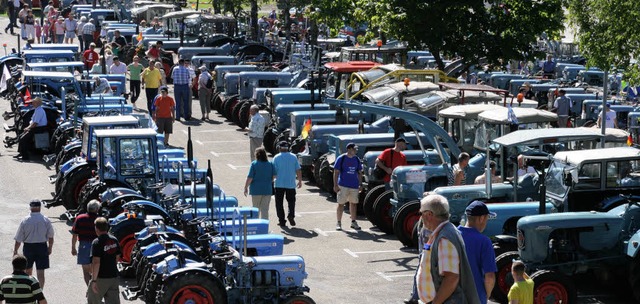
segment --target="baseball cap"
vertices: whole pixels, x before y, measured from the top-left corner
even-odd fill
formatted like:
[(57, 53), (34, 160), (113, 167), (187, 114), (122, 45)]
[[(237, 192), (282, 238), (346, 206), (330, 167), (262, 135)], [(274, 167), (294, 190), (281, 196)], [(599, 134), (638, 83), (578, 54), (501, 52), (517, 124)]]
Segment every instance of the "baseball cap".
[(490, 215), (490, 217), (495, 217), (497, 213), (491, 212), (490, 212), (488, 208), (484, 202), (476, 200), (471, 203), (471, 204), (466, 207), (465, 214), (468, 216), (475, 216)]
[(610, 108), (611, 107), (611, 103), (607, 103), (606, 106)]
[(164, 86), (163, 85), (160, 89), (160, 91), (163, 91), (168, 92), (168, 87)]
[(40, 200), (34, 199), (35, 200), (31, 200), (29, 204), (31, 208), (32, 207), (41, 207), (41, 203), (42, 204)]
[(399, 137), (394, 141), (397, 143), (401, 142), (406, 143), (407, 143), (406, 139), (403, 137)]
[(289, 148), (290, 145), (289, 142), (285, 141), (280, 141), (278, 144), (279, 147), (282, 148)]
[(346, 146), (346, 149), (356, 149), (357, 147), (355, 143), (351, 142), (352, 143), (348, 143)]

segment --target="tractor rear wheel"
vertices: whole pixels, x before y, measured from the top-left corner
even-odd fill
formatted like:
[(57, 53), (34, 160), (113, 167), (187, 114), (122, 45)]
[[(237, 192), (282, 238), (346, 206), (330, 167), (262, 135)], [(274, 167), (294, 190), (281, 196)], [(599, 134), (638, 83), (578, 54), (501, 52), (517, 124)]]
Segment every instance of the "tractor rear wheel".
[(510, 252), (506, 252), (496, 257), (496, 263), (497, 269), (496, 278), (496, 282), (491, 295), (494, 300), (499, 303), (507, 303), (508, 301), (507, 295), (511, 286), (514, 282), (511, 272), (511, 267), (513, 260), (519, 258), (519, 253), (516, 251), (512, 251)]
[(330, 193), (331, 195), (335, 195), (334, 187), (333, 174), (333, 170), (327, 158), (325, 158), (320, 166), (319, 173), (320, 178), (320, 182), (319, 187), (323, 190)]
[(238, 126), (242, 129), (247, 128), (250, 120), (250, 108), (252, 105), (252, 103), (246, 102), (244, 103), (243, 103), (239, 111), (238, 118), (238, 122), (239, 122)]
[(157, 293), (159, 289), (159, 286), (162, 282), (162, 276), (157, 273), (155, 271), (151, 273), (151, 274), (144, 286), (144, 293), (145, 303), (148, 304), (154, 304)]
[(279, 147), (278, 146), (281, 141), (285, 141), (288, 143), (290, 143), (290, 129), (285, 129), (284, 131), (277, 135), (274, 146), (274, 151), (278, 152), (279, 151)]
[(223, 114), (226, 119), (232, 122), (233, 122), (233, 118), (232, 115), (234, 107), (240, 102), (239, 100), (239, 96), (236, 95), (228, 99), (224, 104)]
[(318, 159), (314, 161), (313, 168), (313, 174), (316, 185), (320, 188), (321, 186), (321, 181), (320, 170), (322, 162), (327, 158), (327, 155), (325, 154), (323, 155), (321, 155)]
[(378, 197), (375, 202), (373, 210), (374, 212), (374, 223), (379, 229), (385, 233), (389, 234), (393, 234), (393, 218), (391, 214), (392, 204), (391, 206), (390, 200), (393, 196), (393, 190), (387, 190)]
[(634, 298), (637, 302), (640, 302), (640, 255), (637, 255), (631, 262), (630, 268), (629, 271), (629, 283), (630, 283)]
[(532, 274), (531, 277), (535, 284), (534, 291), (534, 303), (562, 303), (575, 304), (577, 297), (577, 291), (572, 281), (566, 276), (554, 271), (545, 270), (541, 270)]
[(271, 154), (275, 156), (277, 152), (274, 147), (275, 147), (276, 140), (279, 133), (275, 127), (272, 127), (267, 129), (264, 135), (263, 140), (263, 145), (266, 151)]
[(211, 108), (215, 110), (220, 114), (222, 114), (222, 106), (223, 102), (222, 98), (221, 93), (215, 93), (212, 99), (213, 100)]
[(386, 191), (385, 185), (383, 184), (374, 187), (367, 192), (364, 199), (363, 204), (363, 210), (366, 217), (371, 223), (375, 225), (374, 221), (374, 217), (373, 206), (376, 200), (382, 193)]
[(92, 176), (92, 170), (88, 165), (84, 165), (77, 168), (74, 172), (70, 172), (67, 177), (64, 181), (61, 188), (61, 196), (64, 207), (68, 210), (73, 210), (78, 208), (78, 202), (80, 194), (84, 186)]
[(72, 149), (60, 151), (56, 157), (54, 165), (56, 172), (60, 172), (60, 167), (68, 161), (74, 158), (75, 157), (80, 155), (81, 151), (81, 147), (79, 146)]
[(122, 254), (121, 255), (121, 261), (127, 263), (131, 263), (131, 255), (137, 241), (135, 233), (140, 231), (146, 227), (144, 220), (140, 219), (127, 219), (126, 221), (122, 221), (117, 224), (111, 229), (111, 233), (118, 239)]
[(298, 296), (293, 296), (286, 298), (283, 304), (315, 304), (316, 302), (311, 298), (307, 296), (303, 295), (296, 295)]
[(169, 277), (164, 283), (156, 299), (156, 304), (177, 303), (198, 303), (221, 304), (227, 304), (226, 292), (219, 282), (218, 283), (212, 274), (208, 274), (198, 271), (188, 271), (177, 275)]
[(394, 216), (393, 221), (393, 230), (395, 235), (401, 242), (404, 245), (411, 248), (417, 248), (418, 244), (413, 241), (412, 234), (413, 229), (415, 225), (420, 219), (419, 211), (420, 207), (420, 202), (416, 200), (406, 203), (399, 208)]
[(240, 117), (240, 111), (243, 105), (248, 103), (250, 102), (244, 101), (239, 101), (233, 108), (231, 114), (232, 122), (238, 126), (242, 125), (241, 124), (239, 119)]

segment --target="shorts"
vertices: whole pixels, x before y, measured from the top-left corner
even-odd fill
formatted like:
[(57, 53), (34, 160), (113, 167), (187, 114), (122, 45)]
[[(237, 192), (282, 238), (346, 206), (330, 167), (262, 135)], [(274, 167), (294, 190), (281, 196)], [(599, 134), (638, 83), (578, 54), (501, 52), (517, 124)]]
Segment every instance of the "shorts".
[(76, 38), (76, 36), (75, 32), (65, 32), (65, 38), (72, 38), (70, 39)]
[(80, 265), (86, 265), (91, 264), (91, 256), (90, 258), (91, 251), (92, 241), (80, 241), (77, 253), (77, 264)]
[(342, 186), (338, 186), (340, 190), (337, 195), (337, 200), (338, 204), (344, 204), (348, 202), (354, 204), (358, 204), (359, 202), (359, 189), (346, 187)]
[(156, 124), (158, 128), (158, 133), (161, 133), (172, 134), (173, 128), (173, 119), (171, 118), (157, 118), (156, 120)]
[(27, 269), (31, 269), (35, 263), (37, 269), (40, 270), (48, 269), (50, 267), (49, 262), (48, 246), (47, 243), (24, 243), (23, 252), (24, 255), (27, 259)]

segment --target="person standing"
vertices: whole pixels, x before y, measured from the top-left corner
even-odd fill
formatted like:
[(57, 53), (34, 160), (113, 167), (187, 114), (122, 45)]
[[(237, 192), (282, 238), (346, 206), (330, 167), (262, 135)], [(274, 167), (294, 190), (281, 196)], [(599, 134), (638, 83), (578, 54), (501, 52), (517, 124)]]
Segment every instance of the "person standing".
[(514, 279), (514, 283), (509, 290), (508, 295), (509, 304), (534, 304), (533, 298), (534, 288), (535, 283), (525, 272), (526, 268), (523, 262), (518, 260), (513, 262), (511, 272)]
[[(72, 235), (71, 246), (71, 254), (77, 257), (77, 264), (81, 265), (83, 271), (83, 275), (85, 283), (88, 287), (91, 276), (91, 260), (90, 256), (91, 250), (91, 245), (93, 241), (97, 236), (95, 230), (94, 222), (97, 218), (100, 207), (100, 203), (96, 200), (91, 200), (87, 205), (87, 213), (80, 214), (76, 217), (71, 230)], [(78, 240), (79, 242), (79, 246), (77, 246)]]
[(22, 220), (14, 238), (15, 242), (13, 254), (17, 256), (18, 250), (23, 242), (23, 255), (28, 259), (26, 270), (27, 275), (32, 275), (32, 271), (34, 262), (37, 270), (37, 277), (42, 288), (44, 288), (45, 282), (45, 270), (49, 268), (49, 256), (52, 251), (54, 240), (54, 230), (50, 221), (47, 217), (40, 213), (42, 204), (40, 200), (32, 200), (30, 203), (30, 214)]
[(79, 43), (79, 47), (82, 49), (84, 45), (83, 40), (83, 28), (84, 26), (87, 22), (87, 18), (86, 16), (82, 16), (77, 24), (76, 31)]
[(18, 155), (13, 157), (17, 159), (21, 159), (24, 161), (29, 161), (29, 150), (33, 145), (34, 137), (34, 133), (46, 131), (47, 126), (48, 122), (45, 111), (42, 107), (42, 99), (39, 97), (37, 97), (30, 102), (34, 108), (34, 112), (32, 116), (29, 124), (23, 131), (20, 135), (18, 146)]
[(250, 139), (250, 153), (251, 161), (255, 161), (255, 156), (253, 153), (257, 148), (262, 146), (263, 139), (265, 130), (265, 120), (259, 112), (259, 107), (256, 105), (252, 105), (249, 110), (251, 118), (248, 127), (248, 135)]
[(189, 59), (185, 59), (185, 66), (189, 72), (189, 93), (188, 98), (187, 107), (186, 107), (188, 115), (185, 116), (190, 118), (191, 120), (192, 114), (192, 102), (194, 93), (198, 94), (197, 89), (198, 84), (196, 80), (196, 73), (194, 68), (191, 64), (191, 60)]
[(22, 255), (14, 255), (12, 260), (13, 272), (12, 274), (3, 278), (0, 282), (0, 304), (4, 301), (8, 303), (30, 303), (47, 304), (47, 303), (39, 283), (36, 279), (25, 272), (28, 262), (27, 258)]
[(119, 285), (117, 265), (117, 261), (122, 253), (117, 239), (108, 233), (109, 229), (109, 224), (106, 218), (100, 217), (95, 220), (95, 231), (98, 237), (92, 242), (91, 251), (91, 256), (92, 262), (91, 266), (92, 272), (92, 276), (87, 294), (89, 304), (101, 304), (104, 298), (104, 304), (120, 304), (119, 291)]
[[(618, 128), (617, 115), (615, 111), (611, 110), (611, 104), (607, 102), (605, 110), (605, 128)], [(598, 115), (597, 125), (600, 129), (601, 126), (602, 120), (602, 114)]]
[(129, 64), (127, 68), (129, 75), (130, 80), (130, 84), (131, 102), (134, 108), (137, 109), (135, 103), (139, 97), (140, 93), (140, 86), (141, 82), (140, 79), (140, 75), (144, 67), (144, 66), (139, 63), (140, 59), (137, 55), (133, 57), (133, 63)]
[(542, 67), (543, 71), (543, 76), (549, 79), (551, 79), (555, 78), (555, 73), (556, 63), (557, 62), (553, 61), (553, 56), (551, 55), (547, 55), (547, 61), (544, 62)]
[(91, 42), (88, 49), (83, 52), (83, 61), (85, 65), (85, 69), (87, 70), (91, 70), (95, 64), (99, 61), (100, 56), (98, 54), (95, 50), (96, 45), (94, 44), (96, 43)]
[(28, 39), (34, 39), (34, 42), (36, 37), (35, 32), (35, 15), (34, 17), (33, 12), (31, 9), (27, 9), (27, 14), (24, 18), (25, 33), (25, 37)]
[(14, 27), (18, 27), (17, 22), (17, 18), (18, 10), (20, 9), (21, 5), (21, 4), (20, 0), (11, 0), (7, 1), (8, 8), (7, 6), (10, 23), (9, 21), (9, 23), (5, 29), (6, 34), (9, 30), (11, 33), (11, 35), (14, 35), (14, 31), (13, 29)]
[[(296, 156), (289, 152), (289, 143), (285, 141), (279, 142), (279, 154), (274, 157), (273, 162), (276, 174), (275, 185), (275, 195), (276, 209), (280, 227), (286, 227), (286, 219), (288, 219), (292, 227), (296, 225), (295, 219), (296, 188), (296, 177), (297, 179), (297, 188), (301, 188), (302, 184), (302, 178), (301, 167)], [(286, 218), (283, 205), (285, 194), (288, 205), (288, 214)]]
[(171, 76), (173, 80), (174, 88), (174, 95), (176, 103), (176, 118), (179, 122), (182, 116), (187, 121), (190, 119), (188, 110), (190, 83), (190, 75), (189, 71), (186, 66), (184, 59), (179, 59), (178, 66), (173, 69)]
[(69, 44), (73, 44), (74, 42), (74, 38), (76, 38), (77, 34), (77, 24), (78, 26), (77, 20), (74, 19), (73, 14), (69, 14), (67, 19), (64, 20), (65, 39), (65, 43)]
[(376, 165), (386, 172), (386, 174), (383, 180), (387, 185), (390, 181), (391, 174), (396, 167), (401, 166), (406, 166), (407, 162), (406, 157), (402, 151), (406, 150), (406, 138), (400, 137), (395, 140), (395, 144), (394, 148), (390, 148), (386, 149), (376, 158), (375, 163)]
[(558, 91), (559, 95), (555, 100), (553, 106), (554, 110), (558, 116), (558, 128), (566, 128), (568, 124), (568, 121), (571, 109), (573, 105), (572, 100), (565, 96), (566, 94), (565, 90), (562, 89)]
[(251, 196), (253, 206), (259, 209), (260, 218), (263, 219), (269, 220), (269, 205), (271, 197), (273, 194), (273, 181), (276, 176), (274, 165), (268, 160), (266, 152), (264, 148), (260, 147), (255, 150), (255, 156), (256, 160), (252, 162), (245, 182), (244, 193), (245, 197), (249, 193)]
[(423, 250), (415, 280), (420, 301), (424, 303), (464, 303), (475, 304), (480, 303), (476, 289), (471, 268), (468, 261), (464, 242), (460, 233), (449, 220), (449, 205), (447, 199), (440, 195), (428, 194), (421, 200), (419, 213), (426, 228), (432, 232)]
[(117, 56), (113, 58), (113, 63), (110, 67), (109, 72), (109, 74), (124, 75), (126, 74), (127, 70), (127, 66), (119, 60), (119, 56), (118, 58)]
[(18, 12), (18, 20), (19, 20), (21, 24), (20, 29), (20, 34), (22, 39), (26, 40), (26, 30), (25, 23), (27, 14), (30, 9), (28, 5), (26, 4), (24, 4), (22, 9)]
[(206, 66), (202, 65), (199, 69), (200, 69), (200, 74), (198, 78), (198, 94), (200, 106), (202, 114), (202, 120), (208, 120), (210, 111), (210, 102), (212, 90), (212, 86), (209, 86), (210, 83), (212, 83), (212, 76), (207, 70)]
[(142, 84), (142, 88), (145, 89), (145, 93), (147, 101), (147, 109), (149, 113), (153, 113), (152, 109), (153, 103), (154, 98), (158, 95), (158, 89), (161, 85), (162, 77), (159, 70), (155, 69), (155, 62), (151, 61), (148, 68), (144, 69), (141, 75)]
[(121, 35), (120, 30), (115, 30), (114, 33), (113, 41), (112, 42), (112, 47), (115, 43), (115, 45), (120, 50), (127, 45), (126, 39)]
[(339, 156), (335, 161), (333, 174), (334, 190), (337, 194), (337, 219), (336, 230), (342, 230), (341, 224), (341, 220), (343, 213), (345, 203), (349, 203), (349, 209), (351, 217), (351, 228), (357, 230), (361, 229), (357, 223), (356, 219), (357, 215), (357, 205), (359, 202), (359, 190), (361, 186), (362, 176), (362, 165), (357, 155), (357, 146), (353, 143), (348, 143), (346, 147), (347, 152)]
[(93, 18), (90, 18), (88, 22), (83, 25), (82, 30), (82, 37), (83, 44), (81, 47), (85, 50), (89, 49), (90, 45), (94, 43), (94, 33), (96, 29), (94, 22), (95, 22)]
[(458, 164), (452, 165), (452, 173), (449, 177), (449, 185), (465, 185), (467, 177), (466, 174), (466, 169), (468, 165), (470, 159), (470, 155), (466, 152), (462, 152), (458, 157)]
[(486, 236), (482, 234), (486, 227), (490, 217), (496, 217), (495, 213), (490, 212), (486, 205), (480, 201), (474, 201), (466, 208), (465, 213), (467, 219), (465, 225), (458, 227), (464, 241), (467, 256), (480, 302), (485, 304), (495, 284), (495, 272), (497, 272), (497, 268), (495, 260), (495, 254), (491, 240)]
[(172, 135), (173, 124), (175, 120), (176, 105), (174, 99), (169, 96), (167, 87), (162, 87), (160, 90), (160, 95), (155, 98), (154, 103), (153, 120), (155, 121), (158, 128), (157, 132), (165, 135), (164, 140), (164, 145), (169, 147), (169, 138), (171, 133)]

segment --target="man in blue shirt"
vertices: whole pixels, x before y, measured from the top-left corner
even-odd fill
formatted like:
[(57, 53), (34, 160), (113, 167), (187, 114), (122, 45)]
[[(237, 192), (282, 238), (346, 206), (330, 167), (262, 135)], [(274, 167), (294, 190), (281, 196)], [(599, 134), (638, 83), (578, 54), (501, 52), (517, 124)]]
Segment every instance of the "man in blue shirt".
[(341, 221), (345, 203), (349, 203), (349, 209), (351, 217), (351, 228), (357, 230), (361, 229), (356, 222), (357, 210), (357, 205), (359, 202), (359, 190), (361, 185), (362, 173), (362, 165), (357, 155), (357, 146), (353, 143), (348, 143), (346, 147), (347, 152), (339, 156), (335, 161), (333, 178), (334, 182), (334, 190), (337, 194), (337, 221), (336, 230), (342, 230)]
[(274, 157), (273, 162), (276, 177), (275, 184), (275, 194), (276, 210), (279, 222), (278, 226), (286, 227), (286, 222), (283, 204), (285, 194), (288, 205), (288, 213), (287, 218), (292, 226), (296, 225), (294, 218), (295, 217), (296, 187), (296, 177), (297, 179), (297, 188), (301, 188), (302, 184), (302, 180), (301, 167), (295, 155), (289, 152), (289, 142), (283, 141), (279, 143), (280, 153)]
[(548, 55), (547, 58), (547, 62), (546, 60), (543, 64), (543, 73), (546, 77), (551, 79), (555, 78), (555, 73), (556, 63), (553, 59), (552, 55)]
[(490, 217), (494, 217), (497, 215), (489, 211), (486, 205), (480, 201), (474, 201), (467, 207), (465, 211), (467, 219), (465, 226), (459, 226), (458, 228), (463, 238), (467, 255), (480, 301), (480, 303), (487, 303), (487, 297), (491, 292), (495, 283), (495, 272), (497, 272), (497, 267), (495, 261), (495, 254), (491, 240), (486, 236), (481, 234), (487, 226), (487, 222)]
[(29, 125), (25, 128), (20, 136), (18, 147), (18, 155), (13, 157), (17, 159), (21, 159), (25, 161), (29, 160), (29, 155), (28, 153), (33, 144), (34, 138), (34, 134), (37, 132), (41, 132), (45, 131), (48, 123), (46, 114), (42, 107), (42, 99), (38, 97), (31, 101), (32, 106), (34, 107), (34, 111)]
[(186, 121), (190, 120), (190, 107), (189, 92), (191, 85), (191, 79), (189, 71), (185, 65), (185, 59), (179, 59), (178, 66), (174, 68), (172, 72), (172, 76), (174, 87), (174, 91), (176, 106), (176, 120), (180, 121), (180, 117), (183, 117)]

